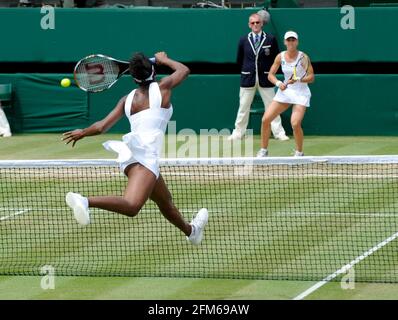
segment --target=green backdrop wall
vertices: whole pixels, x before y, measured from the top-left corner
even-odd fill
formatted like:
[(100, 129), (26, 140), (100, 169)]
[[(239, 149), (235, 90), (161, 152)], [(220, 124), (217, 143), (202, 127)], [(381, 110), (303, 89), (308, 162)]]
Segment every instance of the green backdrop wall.
[[(398, 135), (398, 104), (396, 98), (396, 90), (398, 86), (398, 75), (364, 75), (317, 75), (315, 84), (311, 84), (312, 100), (304, 121), (305, 134), (320, 135)], [(85, 126), (104, 117), (115, 105), (119, 98), (131, 91), (134, 86), (129, 76), (124, 76), (110, 91), (89, 95), (74, 86), (63, 88), (59, 86), (59, 80), (68, 75), (19, 74), (17, 75), (0, 75), (0, 83), (11, 83), (15, 86), (14, 93), (14, 105), (6, 111), (15, 132), (60, 132)], [(239, 75), (191, 75), (180, 87), (176, 88), (173, 97), (174, 112), (172, 120), (176, 121), (177, 129), (190, 128), (195, 130), (233, 128), (238, 107), (239, 83)], [(112, 132), (127, 132), (129, 128), (128, 120), (123, 119), (113, 128)], [(251, 114), (250, 126), (258, 132), (260, 125), (261, 114)], [(253, 105), (253, 110), (263, 108), (261, 100), (257, 97)], [(291, 132), (289, 125), (289, 113), (282, 116), (286, 128)]]
[[(224, 63), (235, 63), (238, 38), (249, 31), (247, 24), (249, 14), (259, 9), (150, 9), (55, 9), (55, 30), (42, 30), (40, 23), (44, 16), (39, 9), (14, 9), (0, 8), (0, 24), (2, 47), (0, 51), (0, 62), (70, 62), (92, 53), (102, 53), (127, 60), (133, 51), (144, 51), (149, 55), (161, 50), (167, 51), (173, 57), (184, 62), (200, 61)], [(394, 31), (398, 26), (398, 8), (355, 8), (355, 30), (345, 30), (341, 28), (341, 20), (344, 15), (339, 8), (301, 9), (271, 9), (272, 21), (266, 29), (277, 35), (282, 47), (282, 35), (290, 28), (299, 32), (302, 50), (309, 52), (313, 61), (398, 61), (398, 43), (395, 39)]]

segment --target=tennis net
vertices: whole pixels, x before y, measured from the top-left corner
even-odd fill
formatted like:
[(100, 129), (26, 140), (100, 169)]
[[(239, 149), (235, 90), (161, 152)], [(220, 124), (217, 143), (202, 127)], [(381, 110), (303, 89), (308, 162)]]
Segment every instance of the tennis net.
[(39, 275), (43, 265), (52, 265), (57, 275), (174, 277), (318, 280), (340, 271), (354, 267), (356, 281), (398, 282), (398, 156), (340, 157), (185, 159), (161, 160), (161, 172), (173, 196), (174, 202), (188, 221), (202, 206), (209, 209), (209, 221), (202, 244), (196, 247), (188, 243), (181, 232), (165, 220), (153, 202), (149, 201), (138, 215), (132, 218), (97, 209), (91, 209), (91, 225), (84, 227), (78, 226), (65, 202), (65, 194), (71, 190), (87, 196), (102, 195), (122, 195), (127, 179), (118, 169), (116, 162), (108, 160), (4, 161), (0, 161), (0, 274), (15, 275)]

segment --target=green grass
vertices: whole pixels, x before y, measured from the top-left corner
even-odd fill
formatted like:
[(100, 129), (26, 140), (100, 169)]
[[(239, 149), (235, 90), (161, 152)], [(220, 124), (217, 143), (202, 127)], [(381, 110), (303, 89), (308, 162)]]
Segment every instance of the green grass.
[(272, 281), (240, 280), (167, 278), (146, 278), (116, 277), (112, 278), (84, 277), (55, 277), (55, 289), (43, 290), (40, 285), (41, 277), (26, 276), (14, 277), (0, 276), (0, 299), (149, 299), (166, 299), (181, 300), (198, 299), (202, 300), (229, 299), (291, 299), (293, 295), (305, 290), (309, 286), (310, 282)]
[[(0, 159), (79, 159), (115, 158), (114, 154), (105, 150), (102, 146), (102, 143), (108, 140), (120, 140), (123, 134), (108, 134), (86, 138), (78, 142), (74, 148), (67, 146), (61, 141), (62, 134), (18, 134), (10, 138), (0, 138)], [(326, 137), (310, 136), (305, 138), (304, 149), (306, 155), (320, 156), (321, 155), (385, 155), (398, 154), (398, 137)], [(285, 142), (276, 141), (271, 139), (269, 148), (270, 152), (270, 156), (290, 156), (293, 154), (294, 144), (293, 138)], [(254, 136), (253, 143), (253, 151), (246, 156), (254, 155), (260, 146), (260, 136)], [(227, 153), (227, 147), (220, 146), (209, 155), (216, 156), (222, 156)], [(175, 141), (174, 136), (165, 139), (165, 150), (171, 149), (168, 144), (169, 141)], [(193, 139), (187, 137), (188, 145), (193, 146)], [(177, 147), (184, 145), (184, 141), (177, 141)], [(198, 156), (200, 146), (196, 146)]]
[[(294, 183), (286, 179), (274, 179), (254, 181), (236, 181), (232, 179), (207, 185), (205, 181), (178, 190), (180, 176), (174, 179), (169, 176), (168, 180), (177, 190), (173, 192), (176, 203), (189, 216), (202, 201), (204, 193), (213, 205), (226, 190), (232, 195), (245, 194), (250, 183), (260, 188), (262, 192), (248, 197), (237, 196), (227, 200), (225, 205), (236, 207), (236, 212), (221, 209), (206, 231), (207, 242), (193, 253), (180, 234), (164, 221), (144, 212), (134, 220), (109, 214), (95, 214), (94, 218), (102, 221), (87, 228), (78, 228), (69, 217), (60, 195), (50, 206), (62, 210), (56, 215), (47, 213), (41, 221), (29, 218), (43, 213), (39, 210), (0, 223), (0, 237), (3, 249), (9, 244), (21, 243), (19, 254), (14, 257), (22, 263), (24, 254), (42, 253), (46, 259), (36, 261), (35, 270), (44, 263), (53, 263), (62, 270), (62, 262), (74, 258), (88, 269), (108, 245), (119, 246), (121, 255), (103, 262), (102, 269), (124, 267), (129, 273), (136, 263), (141, 264), (136, 274), (146, 276), (153, 272), (171, 277), (179, 266), (187, 267), (187, 276), (198, 276), (201, 270), (212, 276), (219, 276), (218, 272), (247, 276), (253, 272), (257, 278), (264, 274), (277, 278), (286, 272), (297, 276), (315, 273), (320, 278), (334, 272), (347, 262), (395, 232), (396, 221), (395, 217), (325, 216), (287, 216), (274, 214), (303, 207), (311, 211), (346, 213), (351, 207), (360, 213), (375, 212), (388, 213), (397, 211), (396, 193), (392, 192), (397, 178), (369, 180), (373, 187), (365, 195), (357, 191), (355, 177), (342, 182), (341, 178), (332, 179), (320, 190), (307, 190), (305, 196), (299, 188), (314, 178), (295, 177)], [(291, 299), (315, 283), (311, 281), (243, 280), (183, 278), (114, 277), (56, 277), (56, 289), (44, 291), (40, 287), (40, 276), (0, 276), (0, 299)], [(113, 154), (101, 149), (101, 143), (109, 139), (120, 139), (121, 135), (110, 135), (94, 137), (79, 142), (78, 146), (72, 149), (60, 142), (59, 135), (20, 135), (7, 139), (0, 139), (1, 159), (113, 158)], [(307, 137), (305, 154), (316, 155), (377, 154), (398, 154), (398, 138), (392, 137)], [(325, 285), (307, 298), (314, 299), (362, 299), (393, 298), (397, 296), (398, 285), (357, 283), (355, 290), (341, 290), (339, 281)], [(387, 278), (396, 275), (398, 262), (396, 254), (397, 245), (393, 242), (356, 266), (356, 278), (372, 280), (373, 276)], [(67, 189), (76, 187), (83, 192), (99, 193), (104, 190), (86, 179), (82, 182), (73, 178), (51, 180), (38, 178), (33, 183), (41, 194), (52, 193), (63, 195)], [(14, 176), (12, 182), (2, 179), (0, 185), (3, 192), (2, 202), (14, 207), (20, 206), (22, 201), (43, 207), (49, 204), (46, 199), (20, 198), (27, 187)], [(272, 141), (270, 149), (275, 156), (290, 155), (294, 145), (292, 141), (284, 142)], [(45, 243), (51, 250), (43, 250), (43, 244), (26, 242), (24, 235), (45, 234)], [(235, 236), (237, 240), (231, 248), (223, 248), (223, 238), (236, 230), (237, 225), (244, 225)], [(117, 192), (123, 188), (123, 180), (102, 180), (102, 186), (110, 185)], [(388, 257), (389, 264), (375, 270), (375, 258)], [(239, 207), (250, 207), (252, 215), (239, 216)], [(258, 242), (246, 243), (247, 232), (253, 232)], [(331, 254), (327, 249), (330, 244), (339, 247), (341, 252)], [(261, 216), (262, 208), (269, 206), (273, 211)], [(191, 269), (189, 263), (195, 258), (198, 267)], [(165, 251), (169, 255), (160, 262), (158, 258)], [(253, 153), (257, 148), (260, 140), (256, 136)], [(17, 222), (20, 232), (12, 230)], [(81, 239), (89, 239), (85, 246), (81, 243)], [(230, 249), (234, 256), (225, 254)], [(63, 244), (63, 252), (57, 249)], [(277, 256), (278, 265), (273, 264)], [(157, 221), (155, 231), (153, 221)]]
[[(42, 300), (49, 299), (114, 299), (123, 300), (127, 299), (146, 300), (189, 300), (193, 299), (202, 300), (227, 300), (232, 299), (241, 300), (284, 300), (293, 298), (314, 284), (307, 281), (276, 281), (197, 279), (165, 278), (98, 277), (55, 277), (55, 289), (42, 290), (41, 285), (41, 277), (25, 276), (0, 276), (0, 300), (17, 299)], [(331, 282), (310, 295), (307, 299), (318, 300), (322, 299), (345, 300), (396, 300), (398, 296), (398, 285), (392, 284), (356, 283), (354, 289), (342, 289), (339, 282)]]

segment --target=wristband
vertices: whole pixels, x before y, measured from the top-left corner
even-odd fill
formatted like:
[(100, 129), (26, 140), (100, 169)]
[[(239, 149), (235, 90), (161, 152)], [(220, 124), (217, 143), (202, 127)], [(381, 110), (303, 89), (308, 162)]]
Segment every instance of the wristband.
[(277, 81), (275, 85), (275, 86), (280, 87), (280, 86), (282, 83), (282, 81)]

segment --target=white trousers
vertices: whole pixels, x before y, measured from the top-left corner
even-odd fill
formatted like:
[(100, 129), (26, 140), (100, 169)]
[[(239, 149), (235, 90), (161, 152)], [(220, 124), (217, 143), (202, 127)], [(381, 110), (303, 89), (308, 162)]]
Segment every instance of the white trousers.
[(0, 104), (0, 135), (5, 135), (3, 134), (9, 135), (11, 134), (10, 127), (8, 121), (4, 112)]
[[(257, 89), (258, 90), (262, 99), (264, 106), (264, 110), (266, 110), (267, 106), (271, 103), (275, 95), (274, 88), (263, 88), (259, 86), (257, 82), (255, 87), (245, 88), (241, 86), (239, 95), (240, 97), (240, 103), (235, 125), (234, 133), (243, 136), (245, 133), (248, 125), (250, 113), (250, 108), (254, 98)], [(271, 130), (274, 136), (285, 135), (285, 131), (282, 125), (281, 119), (280, 115), (271, 122)]]

